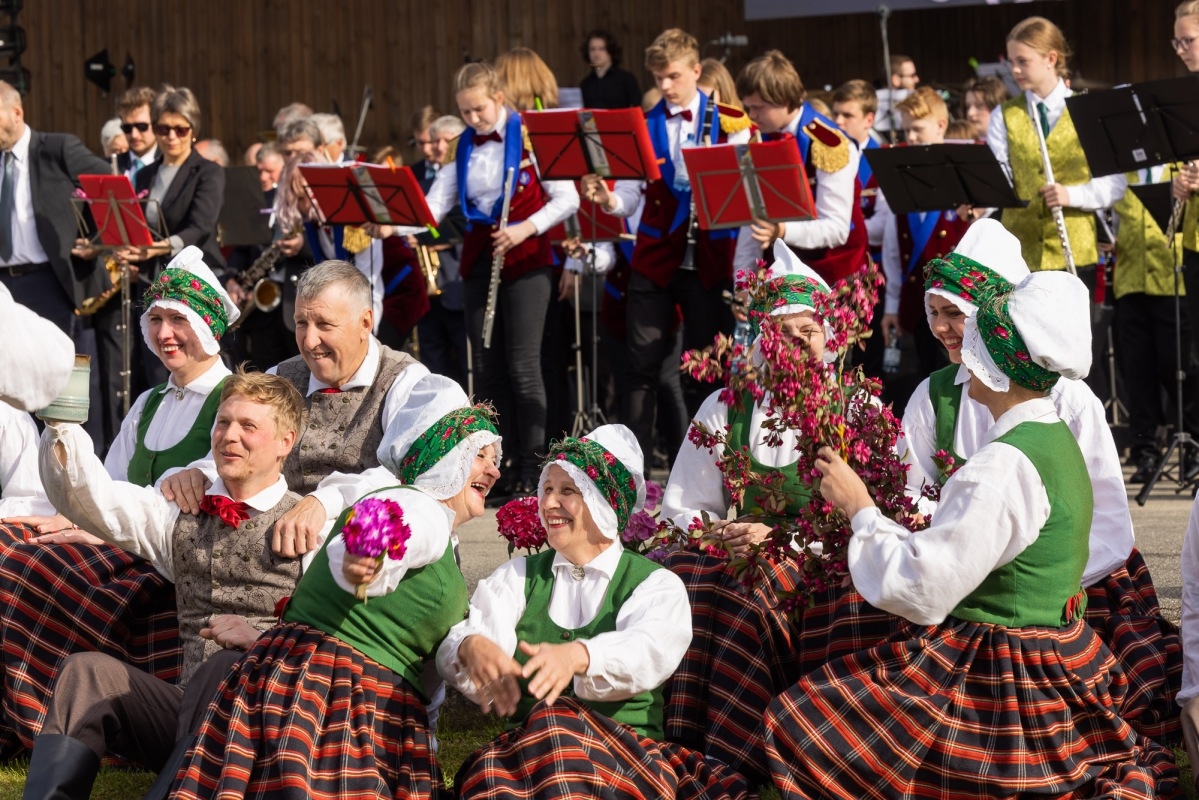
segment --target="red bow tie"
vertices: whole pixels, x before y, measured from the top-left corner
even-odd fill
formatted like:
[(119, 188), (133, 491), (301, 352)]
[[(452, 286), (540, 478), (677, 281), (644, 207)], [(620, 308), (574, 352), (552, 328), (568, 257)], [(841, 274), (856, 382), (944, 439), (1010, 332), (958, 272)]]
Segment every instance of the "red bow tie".
[(767, 142), (772, 141), (782, 141), (793, 137), (790, 133), (783, 131), (785, 132), (779, 132), (762, 134), (762, 140)]
[(328, 388), (319, 389), (317, 393), (330, 394), (342, 393), (343, 390), (339, 388), (328, 387)]
[(235, 501), (230, 498), (219, 495), (205, 495), (200, 503), (200, 508), (203, 513), (220, 518), (225, 524), (235, 528), (242, 522), (249, 518), (249, 507), (246, 503)]
[(667, 112), (667, 118), (669, 119), (680, 116), (686, 121), (690, 121), (693, 119), (692, 110), (684, 108), (676, 112)]
[(502, 143), (502, 138), (498, 131), (493, 131), (486, 134), (480, 134), (476, 133), (473, 138), (475, 147), (477, 147), (490, 141)]

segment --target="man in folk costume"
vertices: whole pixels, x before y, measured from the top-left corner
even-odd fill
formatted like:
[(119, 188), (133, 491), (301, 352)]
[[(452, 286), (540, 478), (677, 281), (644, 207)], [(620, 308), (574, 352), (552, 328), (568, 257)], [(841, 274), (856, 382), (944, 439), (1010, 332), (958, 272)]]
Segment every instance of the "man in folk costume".
[(961, 356), (971, 373), (970, 392), (996, 419), (982, 448), (945, 483), (931, 527), (914, 533), (882, 516), (863, 482), (830, 447), (820, 451), (821, 493), (852, 520), (847, 564), (855, 587), (872, 603), (904, 619), (895, 634), (880, 645), (834, 661), (808, 675), (772, 703), (765, 721), (772, 776), (784, 797), (907, 797), (933, 786), (944, 796), (1016, 797), (1035, 791), (1048, 795), (1153, 797), (1177, 792), (1178, 773), (1171, 751), (1136, 734), (1117, 711), (1129, 681), (1084, 619), (1086, 594), (1081, 585), (1094, 500), (1085, 461), (1073, 435), (1046, 396), (1060, 377), (1082, 379), (1090, 365), (1088, 296), (1080, 280), (1063, 272), (1033, 273), (1011, 291), (989, 294), (966, 324)]
[(61, 668), (41, 734), (36, 738), (24, 798), (87, 798), (103, 757), (110, 751), (133, 757), (155, 771), (183, 755), (173, 745), (193, 730), (223, 674), (277, 617), (276, 604), (293, 591), (300, 574), (300, 559), (277, 557), (270, 549), (274, 523), (300, 499), (288, 489), (281, 472), (301, 422), (302, 400), (293, 386), (281, 378), (256, 373), (231, 376), (226, 382), (210, 442), (219, 476), (203, 498), (199, 518), (183, 514), (156, 489), (112, 480), (92, 452), (91, 442), (77, 425), (54, 423), (43, 434), (39, 460), (50, 498), (67, 516), (107, 541), (144, 556), (177, 587), (184, 670), (179, 685), (170, 684), (109, 655), (91, 651), (70, 656)]

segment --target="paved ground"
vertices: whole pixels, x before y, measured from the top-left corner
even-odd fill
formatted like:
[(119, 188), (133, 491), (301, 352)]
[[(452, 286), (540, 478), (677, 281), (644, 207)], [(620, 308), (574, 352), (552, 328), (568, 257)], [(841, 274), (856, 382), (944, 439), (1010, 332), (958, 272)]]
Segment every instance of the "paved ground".
[[(1139, 487), (1129, 487), (1129, 499), (1138, 545), (1149, 566), (1166, 616), (1177, 622), (1180, 611), (1181, 585), (1179, 561), (1181, 546), (1192, 502), (1189, 492), (1175, 495), (1175, 485), (1163, 482), (1156, 486), (1145, 506), (1139, 507), (1133, 499)], [(506, 543), (497, 535), (494, 510), (490, 510), (486, 515), (465, 525), (459, 530), (464, 571), (472, 592), (476, 583), (508, 558)]]

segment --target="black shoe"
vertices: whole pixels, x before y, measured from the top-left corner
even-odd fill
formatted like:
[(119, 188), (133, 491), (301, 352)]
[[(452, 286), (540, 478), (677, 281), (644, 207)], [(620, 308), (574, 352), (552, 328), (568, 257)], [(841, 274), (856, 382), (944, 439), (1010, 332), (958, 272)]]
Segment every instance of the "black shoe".
[(1137, 461), (1136, 469), (1128, 481), (1131, 484), (1145, 484), (1153, 477), (1158, 467), (1158, 457), (1147, 454), (1140, 457)]
[(54, 734), (43, 734), (35, 738), (23, 794), (24, 800), (87, 800), (100, 768), (100, 758), (84, 743), (72, 737)]

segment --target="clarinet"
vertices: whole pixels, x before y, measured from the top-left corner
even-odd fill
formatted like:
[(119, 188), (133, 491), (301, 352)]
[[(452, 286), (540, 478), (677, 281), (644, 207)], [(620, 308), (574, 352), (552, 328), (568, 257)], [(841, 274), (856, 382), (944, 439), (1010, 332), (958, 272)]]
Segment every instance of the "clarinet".
[[(492, 268), (483, 322), (482, 337), (484, 348), (490, 348), (496, 313), (501, 274), (504, 260), (504, 253), (496, 253), (493, 257)], [(515, 168), (509, 167), (506, 175), (501, 219), (499, 225), (500, 230), (505, 229), (508, 224), (515, 172)]]
[[(694, 271), (696, 267), (695, 262), (695, 253), (698, 222), (697, 217), (694, 193), (693, 189), (690, 193), (690, 200), (689, 217), (687, 225), (687, 240), (685, 252), (679, 267), (683, 270)], [(701, 123), (699, 142), (701, 146), (707, 146), (703, 143), (711, 136), (711, 111), (705, 113)]]
[[(1063, 209), (1059, 206), (1052, 209), (1052, 214), (1062, 248), (1064, 257), (1068, 271), (1073, 275), (1078, 275), (1071, 246), (1068, 237)], [(1033, 116), (1032, 123), (1037, 133), (1046, 183), (1051, 185), (1055, 182), (1045, 136), (1039, 121)]]
[[(1174, 199), (1172, 207), (1172, 211), (1165, 234), (1168, 243), (1173, 243), (1177, 231), (1179, 226), (1182, 222), (1185, 210), (1186, 201)], [(1187, 162), (1188, 167), (1194, 162)]]

